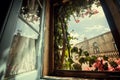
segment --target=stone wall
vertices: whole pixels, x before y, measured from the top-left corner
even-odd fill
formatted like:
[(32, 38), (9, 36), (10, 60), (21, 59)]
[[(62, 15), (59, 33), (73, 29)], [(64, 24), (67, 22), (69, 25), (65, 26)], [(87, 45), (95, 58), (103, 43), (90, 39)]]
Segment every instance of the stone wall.
[(100, 35), (92, 38), (90, 39), (85, 38), (84, 41), (77, 44), (75, 46), (84, 50), (84, 51), (88, 51), (90, 54), (94, 54), (105, 53), (113, 52), (117, 51), (116, 45), (113, 37), (111, 32), (107, 32), (105, 33)]

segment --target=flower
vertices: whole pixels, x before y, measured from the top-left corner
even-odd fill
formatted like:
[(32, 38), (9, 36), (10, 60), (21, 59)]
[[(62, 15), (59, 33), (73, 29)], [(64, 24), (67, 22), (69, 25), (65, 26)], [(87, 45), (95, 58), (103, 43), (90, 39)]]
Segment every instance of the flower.
[(100, 71), (103, 71), (103, 60), (97, 60), (93, 65), (94, 67)]
[(95, 9), (93, 9), (93, 14), (95, 14), (99, 13), (99, 11)]
[(115, 71), (115, 70), (110, 64), (108, 67), (108, 71)]
[(119, 58), (115, 60), (116, 63), (120, 65), (120, 58)]
[(115, 69), (116, 71), (120, 71), (120, 65), (118, 65)]
[(75, 20), (76, 23), (79, 23), (81, 21), (79, 20)]

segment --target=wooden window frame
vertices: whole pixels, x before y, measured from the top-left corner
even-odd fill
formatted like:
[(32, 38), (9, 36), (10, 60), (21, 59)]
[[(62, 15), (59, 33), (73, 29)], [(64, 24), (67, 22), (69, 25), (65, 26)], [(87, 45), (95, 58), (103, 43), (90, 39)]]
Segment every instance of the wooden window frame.
[[(48, 65), (49, 65), (48, 74), (46, 75), (50, 76), (65, 77), (69, 77), (84, 78), (90, 78), (94, 79), (92, 78), (97, 79), (95, 78), (100, 79), (120, 79), (120, 72), (115, 72), (99, 71), (101, 72), (95, 71), (78, 71), (62, 70), (55, 70), (54, 67), (54, 56), (55, 58), (54, 53), (54, 38), (53, 40), (54, 34), (54, 10), (56, 6), (53, 6), (53, 2), (50, 7), (50, 24), (51, 28), (48, 30), (50, 30), (49, 35), (50, 33), (49, 40), (49, 56), (48, 54), (49, 58)], [(120, 20), (120, 14), (118, 10), (118, 9), (114, 3), (114, 0), (109, 0), (111, 1), (105, 0), (100, 0), (104, 11), (109, 25), (110, 25), (110, 28), (114, 38), (119, 52), (120, 52), (120, 31), (119, 24), (117, 20)], [(113, 11), (111, 10), (116, 9)]]

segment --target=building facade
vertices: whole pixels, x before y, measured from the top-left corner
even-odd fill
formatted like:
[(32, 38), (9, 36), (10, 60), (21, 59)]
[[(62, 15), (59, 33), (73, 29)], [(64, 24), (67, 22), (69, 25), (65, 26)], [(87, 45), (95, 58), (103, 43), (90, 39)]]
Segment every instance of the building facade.
[(113, 37), (111, 32), (107, 32), (105, 33), (100, 35), (92, 38), (90, 39), (84, 38), (84, 41), (77, 44), (74, 46), (80, 48), (85, 51), (88, 51), (90, 55), (94, 55), (94, 54), (98, 55), (103, 54), (109, 55), (110, 54), (118, 54), (117, 48)]

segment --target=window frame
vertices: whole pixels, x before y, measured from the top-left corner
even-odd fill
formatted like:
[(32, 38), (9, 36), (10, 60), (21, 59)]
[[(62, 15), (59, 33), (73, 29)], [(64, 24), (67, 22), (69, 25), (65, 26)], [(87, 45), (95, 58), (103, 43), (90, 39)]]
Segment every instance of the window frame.
[[(52, 5), (55, 3), (52, 3), (50, 10), (51, 10), (50, 15), (50, 22), (51, 24), (49, 25), (53, 27), (50, 30), (50, 38), (49, 43), (50, 41), (49, 48), (49, 56), (52, 56), (49, 58), (49, 62), (48, 64), (50, 65), (48, 73), (48, 76), (52, 76), (63, 77), (69, 77), (84, 78), (93, 78), (91, 79), (95, 78), (100, 79), (100, 78), (104, 79), (102, 78), (107, 79), (119, 79), (120, 77), (120, 72), (114, 72), (100, 71), (101, 72), (95, 71), (78, 71), (62, 70), (55, 70), (54, 67), (54, 56), (55, 58), (54, 53), (54, 38), (53, 40), (54, 34), (54, 10), (57, 4), (56, 2), (56, 5)], [(110, 28), (114, 38), (119, 52), (120, 52), (120, 41), (119, 43), (120, 39), (120, 29), (118, 29), (118, 22), (117, 24), (114, 16), (116, 15), (112, 15), (115, 13), (113, 12), (111, 11), (112, 7), (110, 7), (109, 3), (111, 3), (112, 4), (113, 0), (110, 1), (106, 0), (100, 0), (102, 6), (106, 17), (109, 25), (110, 25)], [(112, 5), (114, 6), (116, 5), (114, 4)], [(120, 19), (120, 17), (118, 18), (116, 19)], [(116, 13), (116, 14), (120, 14), (118, 13)], [(116, 10), (117, 12), (117, 9)]]

